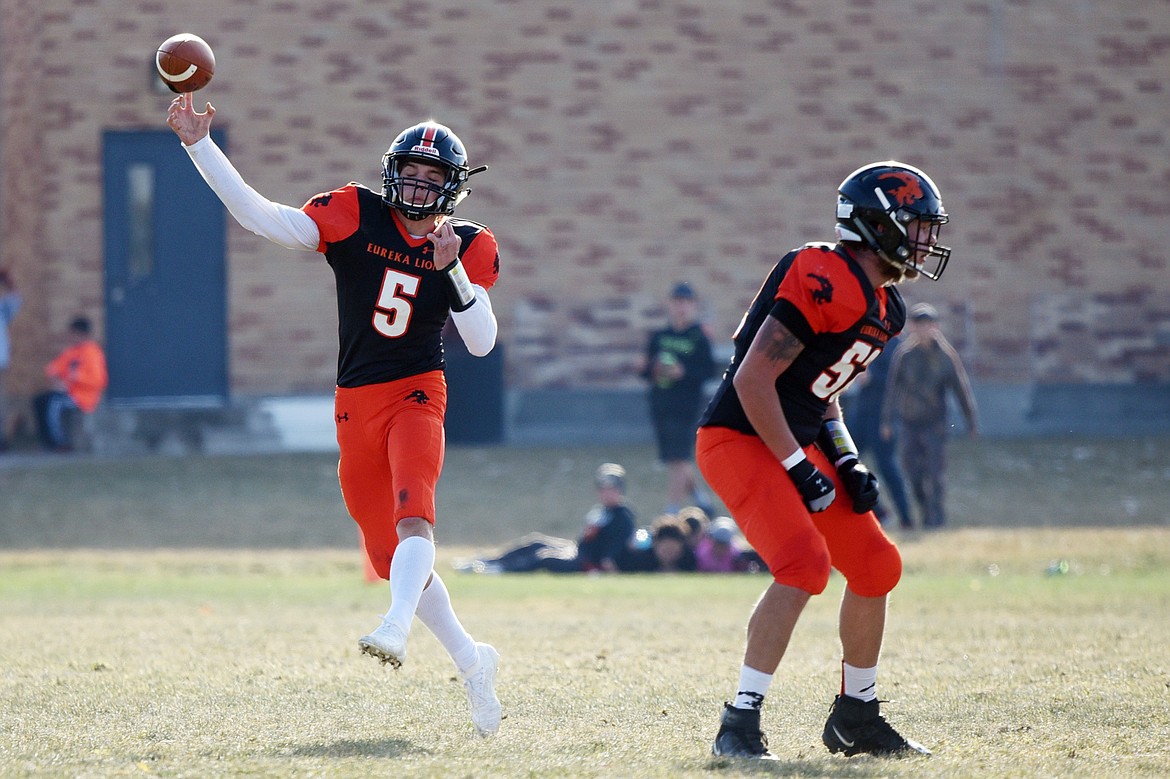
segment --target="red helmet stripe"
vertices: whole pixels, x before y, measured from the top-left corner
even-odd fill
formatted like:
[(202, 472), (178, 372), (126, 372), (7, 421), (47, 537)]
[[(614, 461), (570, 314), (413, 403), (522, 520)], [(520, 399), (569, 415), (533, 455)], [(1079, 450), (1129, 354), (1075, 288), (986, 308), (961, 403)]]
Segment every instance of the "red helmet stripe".
[(426, 146), (434, 146), (437, 133), (437, 127), (433, 125), (429, 125), (425, 127), (421, 143)]

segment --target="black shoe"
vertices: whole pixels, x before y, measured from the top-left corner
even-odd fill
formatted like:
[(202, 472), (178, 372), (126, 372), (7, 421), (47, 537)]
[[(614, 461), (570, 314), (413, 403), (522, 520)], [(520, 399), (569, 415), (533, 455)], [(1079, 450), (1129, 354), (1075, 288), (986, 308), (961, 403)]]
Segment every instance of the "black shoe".
[(932, 755), (929, 750), (916, 742), (906, 739), (893, 729), (879, 713), (879, 701), (875, 699), (868, 702), (839, 694), (833, 703), (822, 737), (823, 743), (833, 753), (843, 752), (847, 757), (865, 753), (883, 756)]
[(760, 731), (760, 711), (756, 709), (738, 709), (726, 703), (721, 719), (721, 725), (712, 747), (712, 754), (717, 756), (740, 757), (771, 760), (776, 758), (768, 751), (766, 735)]

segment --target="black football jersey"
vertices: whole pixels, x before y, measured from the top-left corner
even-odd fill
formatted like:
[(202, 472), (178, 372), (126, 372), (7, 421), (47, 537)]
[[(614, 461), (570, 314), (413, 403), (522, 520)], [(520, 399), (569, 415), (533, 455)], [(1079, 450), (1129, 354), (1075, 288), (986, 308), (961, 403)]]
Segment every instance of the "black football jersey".
[[(411, 237), (397, 212), (387, 206), (379, 194), (355, 183), (312, 197), (302, 208), (318, 225), (321, 236), (320, 247), (335, 274), (339, 325), (338, 386), (354, 387), (394, 380), (444, 367), (442, 331), (451, 311), (445, 279), (433, 263), (433, 244), (425, 237)], [(489, 290), (498, 277), (499, 263), (496, 239), (484, 225), (449, 216), (454, 231), (461, 237), (460, 257), (471, 281)]]
[(801, 447), (815, 442), (828, 405), (874, 360), (890, 339), (901, 331), (905, 322), (905, 307), (899, 292), (893, 287), (874, 288), (861, 268), (845, 252), (829, 244), (809, 244), (787, 254), (771, 271), (734, 334), (735, 353), (699, 424), (705, 427), (726, 427), (749, 434), (757, 434), (742, 407), (732, 381), (736, 371), (766, 317), (773, 316), (805, 346), (792, 364), (776, 380), (776, 391), (787, 423)]

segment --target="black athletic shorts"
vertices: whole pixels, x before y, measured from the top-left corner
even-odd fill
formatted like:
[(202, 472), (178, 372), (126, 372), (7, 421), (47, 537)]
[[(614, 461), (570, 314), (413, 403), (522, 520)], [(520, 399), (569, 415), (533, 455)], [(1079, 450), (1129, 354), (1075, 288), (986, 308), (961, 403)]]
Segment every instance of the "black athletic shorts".
[(659, 459), (664, 462), (681, 461), (688, 461), (694, 458), (697, 422), (693, 415), (683, 416), (655, 415), (654, 422)]

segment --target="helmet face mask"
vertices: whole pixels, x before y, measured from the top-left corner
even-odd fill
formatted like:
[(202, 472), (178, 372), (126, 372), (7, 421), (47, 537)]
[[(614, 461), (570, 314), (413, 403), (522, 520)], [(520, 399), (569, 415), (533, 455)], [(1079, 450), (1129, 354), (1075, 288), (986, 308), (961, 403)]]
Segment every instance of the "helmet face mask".
[(937, 188), (926, 174), (914, 167), (892, 160), (864, 166), (845, 179), (838, 189), (837, 234), (840, 240), (862, 242), (887, 262), (905, 272), (908, 277), (925, 276), (935, 281), (941, 276), (949, 260), (951, 249), (938, 243), (941, 227), (949, 221)]
[[(454, 179), (451, 167), (436, 162), (410, 157), (400, 156), (394, 159), (384, 161), (384, 171), (383, 175), (384, 189), (383, 199), (391, 206), (400, 210), (410, 219), (417, 220), (433, 214), (451, 214), (459, 194), (459, 181)], [(443, 177), (441, 182), (432, 181), (416, 168), (406, 170), (417, 164), (430, 166), (441, 171)]]
[[(389, 206), (401, 212), (406, 219), (417, 221), (435, 215), (451, 215), (458, 203), (472, 191), (466, 187), (468, 177), (487, 168), (468, 169), (465, 147), (460, 140), (449, 128), (434, 122), (425, 122), (403, 130), (391, 145), (382, 160), (383, 180), (382, 199)], [(431, 181), (419, 174), (408, 176), (403, 175), (405, 169), (413, 163), (436, 167), (444, 173), (442, 182)]]

